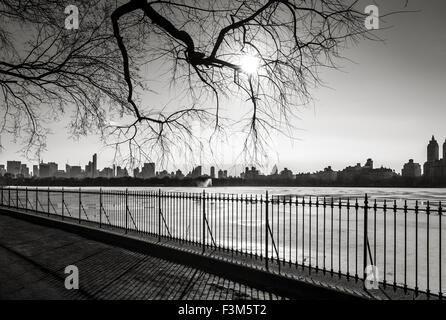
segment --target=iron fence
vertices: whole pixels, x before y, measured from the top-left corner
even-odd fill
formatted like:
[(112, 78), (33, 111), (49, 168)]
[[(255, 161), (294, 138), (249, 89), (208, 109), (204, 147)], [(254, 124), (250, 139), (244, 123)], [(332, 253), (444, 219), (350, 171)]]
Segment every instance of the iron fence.
[(376, 199), (371, 199), (366, 195), (361, 199), (287, 195), (251, 195), (196, 193), (132, 190), (101, 190), (22, 188), (0, 187), (1, 206), (22, 209), (34, 213), (74, 220), (79, 223), (90, 223), (100, 228), (111, 227), (130, 232), (157, 237), (159, 241), (169, 240), (195, 246), (204, 253), (212, 250), (256, 260), (268, 270), (273, 268), (283, 272), (284, 268), (305, 268), (311, 272), (322, 272), (334, 276), (341, 276), (358, 281), (378, 280), (381, 286), (397, 288), (437, 295), (442, 299), (443, 269), (445, 261), (442, 244), (445, 240), (442, 221), (443, 211), (441, 202)]

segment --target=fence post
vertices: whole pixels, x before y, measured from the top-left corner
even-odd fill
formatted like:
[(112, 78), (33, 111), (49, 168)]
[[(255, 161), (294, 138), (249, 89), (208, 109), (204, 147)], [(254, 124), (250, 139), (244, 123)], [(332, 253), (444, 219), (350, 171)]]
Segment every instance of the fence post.
[(64, 205), (65, 207), (64, 198), (64, 187), (62, 187), (62, 193), (61, 191), (62, 197), (62, 210), (61, 208), (62, 212), (61, 210), (62, 214), (62, 220), (64, 220)]
[(47, 193), (47, 211), (49, 217), (50, 214), (50, 190), (48, 186)]
[(269, 200), (268, 191), (266, 191), (266, 198), (265, 202), (266, 206), (265, 211), (265, 265), (267, 271), (268, 269), (268, 241), (269, 223)]
[(161, 217), (162, 213), (161, 208), (161, 189), (159, 189), (158, 194), (158, 209), (159, 207), (158, 214), (158, 240), (160, 243), (161, 239)]
[(102, 188), (100, 188), (99, 193), (99, 200), (100, 204), (99, 211), (99, 224), (101, 229), (102, 227)]
[(10, 203), (11, 200), (10, 191), (11, 189), (9, 185), (8, 190), (8, 207), (11, 207), (11, 201)]
[(28, 208), (28, 189), (26, 186), (25, 191), (25, 210), (29, 209)]
[(202, 221), (202, 252), (204, 255), (206, 243), (206, 220), (205, 201), (205, 190), (203, 190), (202, 197), (202, 206), (203, 206), (202, 210), (203, 214)]
[(80, 225), (81, 222), (81, 209), (82, 205), (81, 198), (81, 189), (79, 186), (79, 192), (78, 190), (79, 196), (79, 201), (78, 216), (78, 221)]
[(364, 207), (364, 235), (363, 262), (363, 266), (364, 270), (363, 277), (364, 283), (365, 281), (367, 276), (366, 272), (367, 262), (367, 251), (368, 231), (368, 196), (369, 195), (365, 194)]
[(36, 187), (36, 198), (35, 196), (36, 201), (35, 201), (36, 203), (35, 208), (35, 212), (37, 215), (38, 209), (38, 187)]
[(19, 190), (17, 185), (16, 190), (16, 208), (19, 208), (18, 196), (18, 192)]
[(1, 204), (3, 207), (3, 185), (0, 186), (1, 194)]
[(129, 211), (128, 206), (128, 188), (126, 188), (125, 195), (125, 208), (126, 206), (125, 215), (125, 234), (129, 233), (128, 232), (128, 209)]

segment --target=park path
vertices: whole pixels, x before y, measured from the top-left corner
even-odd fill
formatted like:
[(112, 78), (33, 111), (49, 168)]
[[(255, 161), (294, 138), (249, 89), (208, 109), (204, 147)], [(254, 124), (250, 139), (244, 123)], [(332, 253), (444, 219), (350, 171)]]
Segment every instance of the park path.
[[(0, 299), (152, 299), (199, 300), (240, 299), (282, 299), (276, 295), (213, 275), (194, 268), (88, 239), (69, 232), (35, 224), (8, 216), (0, 215)], [(79, 270), (79, 290), (67, 290), (64, 285), (65, 277), (64, 270), (67, 265), (76, 265)]]

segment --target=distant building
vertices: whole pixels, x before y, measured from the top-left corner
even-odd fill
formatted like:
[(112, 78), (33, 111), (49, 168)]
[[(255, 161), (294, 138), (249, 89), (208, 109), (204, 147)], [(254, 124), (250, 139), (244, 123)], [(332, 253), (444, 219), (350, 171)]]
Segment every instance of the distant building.
[(82, 178), (83, 174), (82, 175), (82, 170), (80, 166), (71, 166), (70, 168), (70, 172), (69, 177), (72, 178)]
[(178, 169), (175, 174), (175, 178), (179, 179), (183, 179), (184, 177), (184, 175), (180, 169)]
[(433, 135), (427, 147), (427, 162), (424, 163), (424, 170), (423, 176), (431, 181), (446, 181), (446, 140), (443, 146), (443, 158), (439, 160), (439, 146)]
[(202, 176), (202, 166), (198, 166), (194, 168), (193, 169), (188, 176), (192, 178), (197, 178), (201, 176)]
[(7, 161), (7, 170), (6, 168), (7, 173), (12, 174), (10, 175), (16, 176), (20, 174), (21, 172), (21, 162), (19, 161)]
[(39, 164), (39, 177), (41, 178), (45, 178), (50, 177), (50, 168), (49, 164), (43, 163), (43, 162)]
[(127, 168), (122, 168), (119, 166), (117, 166), (116, 171), (116, 177), (120, 178), (121, 177), (128, 177), (128, 173)]
[(240, 176), (243, 179), (248, 179), (250, 180), (258, 178), (259, 174), (259, 170), (256, 169), (256, 167), (252, 166), (250, 170), (249, 167), (247, 167), (245, 168), (245, 172), (241, 173)]
[(336, 181), (336, 180), (338, 176), (338, 172), (333, 170), (331, 166), (329, 166), (323, 169), (323, 171), (316, 172), (314, 176), (315, 176), (315, 178), (321, 181), (327, 182), (331, 182)]
[(54, 177), (58, 171), (58, 164), (53, 162), (50, 162), (48, 163), (49, 167), (49, 171), (50, 177)]
[(402, 171), (402, 176), (412, 178), (421, 176), (421, 167), (419, 163), (414, 163), (414, 159), (410, 159), (408, 163), (404, 164)]
[(364, 168), (371, 169), (373, 169), (373, 161), (370, 157), (368, 160), (367, 158), (366, 164), (365, 162)]
[(134, 168), (133, 171), (133, 177), (136, 178), (141, 178), (141, 174), (138, 167), (136, 168)]
[(211, 166), (210, 171), (210, 176), (211, 178), (215, 178), (215, 167), (213, 166)]
[(161, 178), (170, 177), (170, 175), (168, 171), (167, 170), (163, 170), (159, 172), (158, 171), (157, 177)]
[(5, 165), (0, 165), (0, 176), (4, 176), (7, 171), (6, 172)]
[(294, 177), (293, 172), (287, 168), (284, 168), (280, 173), (280, 177), (284, 179), (293, 179)]
[(373, 168), (373, 160), (369, 158), (366, 162), (365, 166), (361, 166), (361, 164), (357, 162), (356, 166), (350, 166), (344, 169), (338, 173), (338, 178), (345, 182), (364, 181), (381, 181), (391, 179), (398, 175), (391, 169), (382, 167), (380, 168)]
[(26, 178), (29, 177), (29, 169), (26, 164), (21, 164), (20, 173), (22, 176)]
[(113, 169), (108, 167), (103, 168), (99, 173), (99, 176), (105, 178), (112, 178), (113, 176)]
[(155, 163), (151, 162), (153, 163), (144, 163), (144, 164), (141, 171), (141, 177), (145, 179), (151, 178), (155, 176)]
[(33, 177), (39, 177), (39, 166), (37, 165), (33, 165)]
[(93, 156), (91, 177), (93, 178), (97, 177), (97, 156), (96, 152)]

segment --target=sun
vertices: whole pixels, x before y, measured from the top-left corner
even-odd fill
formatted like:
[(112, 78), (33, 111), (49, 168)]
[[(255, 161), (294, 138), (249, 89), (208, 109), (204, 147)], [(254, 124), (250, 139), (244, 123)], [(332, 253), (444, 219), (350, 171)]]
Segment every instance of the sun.
[(240, 66), (243, 72), (244, 72), (250, 75), (256, 73), (259, 67), (259, 63), (260, 63), (259, 59), (255, 56), (251, 55), (245, 55), (240, 58)]

